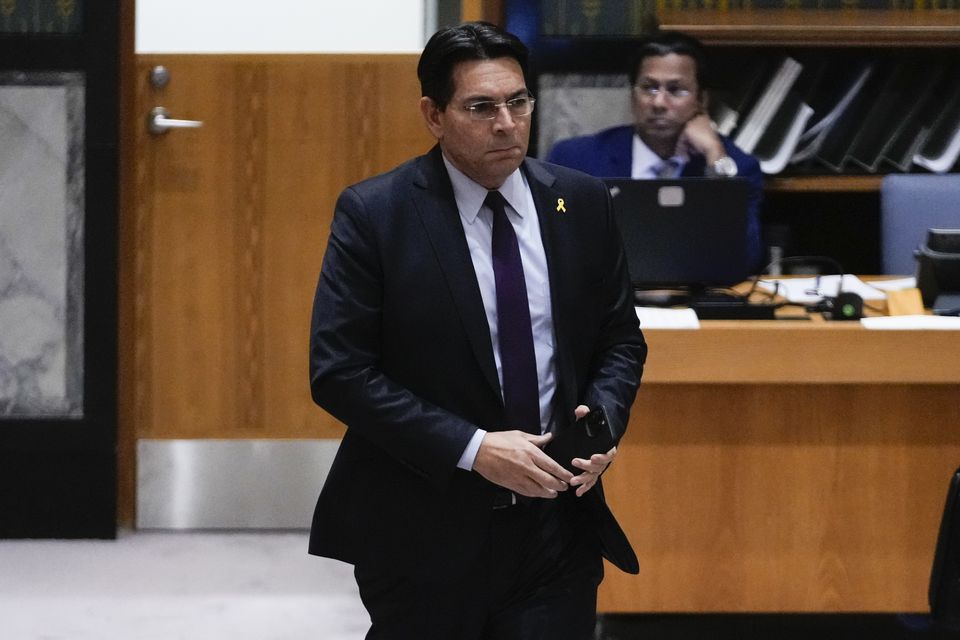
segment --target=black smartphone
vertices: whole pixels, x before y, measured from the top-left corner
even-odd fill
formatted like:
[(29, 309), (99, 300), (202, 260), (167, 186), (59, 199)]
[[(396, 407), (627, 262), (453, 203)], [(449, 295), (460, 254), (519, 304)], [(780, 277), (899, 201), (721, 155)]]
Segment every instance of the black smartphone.
[(573, 458), (589, 459), (595, 453), (605, 453), (615, 446), (618, 440), (611, 424), (605, 407), (601, 405), (595, 407), (585, 416), (577, 420), (571, 425), (555, 434), (554, 438), (547, 445), (545, 451), (557, 462), (575, 474), (583, 473), (581, 469), (572, 466)]

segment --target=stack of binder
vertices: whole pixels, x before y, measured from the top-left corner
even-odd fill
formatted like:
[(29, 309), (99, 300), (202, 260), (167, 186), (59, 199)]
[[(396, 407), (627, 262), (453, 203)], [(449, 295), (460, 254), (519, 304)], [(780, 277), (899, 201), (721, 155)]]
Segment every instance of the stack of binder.
[(739, 147), (757, 157), (765, 174), (794, 173), (875, 173), (921, 171), (945, 173), (954, 169), (960, 156), (960, 72), (948, 61), (931, 57), (836, 57), (824, 52), (784, 57), (771, 63), (758, 61), (739, 70), (726, 87), (712, 93), (711, 115), (720, 132), (731, 137)]

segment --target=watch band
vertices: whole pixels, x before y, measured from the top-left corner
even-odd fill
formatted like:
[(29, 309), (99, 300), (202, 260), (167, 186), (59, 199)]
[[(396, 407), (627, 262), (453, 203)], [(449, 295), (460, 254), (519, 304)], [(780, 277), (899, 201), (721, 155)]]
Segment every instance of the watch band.
[(712, 166), (709, 167), (708, 175), (716, 177), (735, 177), (739, 171), (734, 160), (728, 156), (723, 156), (713, 162)]

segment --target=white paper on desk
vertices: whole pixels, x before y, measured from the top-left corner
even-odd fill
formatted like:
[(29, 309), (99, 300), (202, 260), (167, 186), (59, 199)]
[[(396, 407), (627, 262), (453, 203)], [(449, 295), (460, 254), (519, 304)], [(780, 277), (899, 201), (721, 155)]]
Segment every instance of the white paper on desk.
[(700, 329), (699, 319), (694, 310), (689, 308), (638, 307), (634, 308), (640, 323), (641, 329)]
[(891, 330), (960, 330), (960, 317), (952, 316), (918, 315), (904, 315), (898, 316), (867, 317), (860, 320), (863, 327), (868, 329)]
[(916, 288), (916, 277), (905, 277), (895, 279), (871, 281), (870, 285), (878, 289), (885, 291), (903, 290), (912, 288)]
[(849, 274), (841, 275), (828, 275), (816, 277), (776, 279), (765, 279), (758, 282), (758, 287), (770, 292), (774, 292), (784, 297), (791, 302), (803, 304), (814, 304), (826, 297), (835, 297), (838, 293), (842, 277), (843, 291), (859, 294), (864, 300), (882, 300), (886, 299), (886, 294), (876, 288), (865, 283), (856, 276)]

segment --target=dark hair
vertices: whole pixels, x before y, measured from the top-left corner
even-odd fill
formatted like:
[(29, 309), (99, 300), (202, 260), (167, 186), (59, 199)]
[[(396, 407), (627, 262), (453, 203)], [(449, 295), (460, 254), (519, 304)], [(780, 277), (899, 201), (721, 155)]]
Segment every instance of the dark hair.
[(432, 99), (442, 112), (455, 92), (452, 69), (459, 63), (470, 60), (485, 60), (506, 57), (513, 58), (518, 62), (525, 77), (527, 70), (528, 49), (517, 37), (488, 22), (470, 22), (454, 27), (442, 28), (429, 39), (420, 57), (417, 72), (421, 85), (421, 94)]
[(692, 58), (695, 64), (695, 72), (698, 85), (702, 90), (705, 86), (705, 69), (706, 65), (704, 47), (696, 38), (676, 31), (658, 31), (641, 42), (640, 46), (633, 57), (629, 71), (629, 78), (631, 87), (636, 84), (640, 69), (644, 60), (649, 57), (658, 57), (673, 54), (688, 56)]

